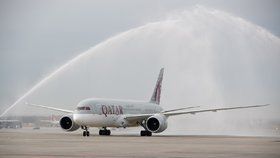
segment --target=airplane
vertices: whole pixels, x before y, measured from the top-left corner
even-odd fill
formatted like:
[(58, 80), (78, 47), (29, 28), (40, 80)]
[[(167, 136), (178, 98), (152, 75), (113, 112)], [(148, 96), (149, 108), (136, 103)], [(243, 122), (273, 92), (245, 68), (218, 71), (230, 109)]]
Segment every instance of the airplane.
[(5, 128), (14, 128), (12, 129), (22, 128), (22, 122), (18, 120), (3, 119), (0, 119), (0, 129)]
[(158, 133), (162, 132), (167, 129), (168, 124), (167, 119), (172, 116), (187, 114), (193, 114), (207, 112), (215, 112), (224, 110), (228, 110), (249, 108), (253, 108), (267, 106), (270, 104), (243, 106), (227, 107), (207, 109), (199, 110), (194, 110), (199, 106), (193, 106), (187, 107), (168, 110), (164, 110), (160, 105), (161, 90), (164, 70), (163, 67), (160, 71), (152, 96), (149, 102), (124, 100), (109, 99), (91, 98), (83, 100), (79, 102), (75, 110), (70, 110), (57, 108), (52, 106), (48, 106), (29, 103), (26, 102), (27, 105), (37, 107), (58, 111), (65, 113), (67, 113), (58, 121), (62, 129), (68, 132), (74, 131), (79, 129), (79, 128), (83, 129), (83, 136), (90, 136), (89, 130), (88, 132), (89, 127), (96, 127), (100, 128), (99, 135), (111, 135), (111, 131), (106, 128), (123, 128), (130, 127), (141, 126), (145, 129), (140, 131), (140, 136), (152, 136), (152, 133)]

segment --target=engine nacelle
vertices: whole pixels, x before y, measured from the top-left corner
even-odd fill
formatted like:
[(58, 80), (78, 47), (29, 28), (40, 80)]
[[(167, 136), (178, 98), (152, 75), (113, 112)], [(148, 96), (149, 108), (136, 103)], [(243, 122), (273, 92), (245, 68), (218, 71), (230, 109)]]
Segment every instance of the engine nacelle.
[(66, 131), (74, 131), (80, 128), (80, 126), (73, 121), (73, 115), (65, 115), (67, 116), (63, 116), (60, 120), (59, 123), (62, 129)]
[(165, 116), (161, 114), (158, 114), (154, 115), (150, 117), (146, 120), (146, 126), (147, 130), (149, 130), (151, 132), (155, 133), (159, 133), (163, 131), (167, 128), (167, 120), (166, 116)]

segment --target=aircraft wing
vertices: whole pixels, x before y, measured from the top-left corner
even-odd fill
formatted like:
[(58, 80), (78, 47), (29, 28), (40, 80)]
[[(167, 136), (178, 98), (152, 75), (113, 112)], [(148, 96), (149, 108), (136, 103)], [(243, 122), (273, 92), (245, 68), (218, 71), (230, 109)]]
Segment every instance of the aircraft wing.
[(149, 117), (155, 115), (153, 114), (134, 114), (136, 115), (132, 114), (127, 114), (129, 115), (125, 115), (124, 119), (128, 120), (129, 121), (137, 121), (141, 122), (143, 120), (148, 118)]
[[(143, 120), (155, 114), (127, 114), (129, 115), (125, 115), (125, 119), (129, 121), (132, 121)], [(199, 106), (191, 106), (189, 107), (182, 108), (167, 110), (163, 111), (160, 113), (164, 113), (177, 111), (189, 109), (196, 108), (201, 107)]]
[(215, 112), (225, 110), (241, 109), (248, 108), (253, 108), (267, 106), (270, 104), (265, 104), (263, 105), (259, 105), (243, 106), (230, 107), (218, 108), (211, 109), (197, 110), (190, 111), (178, 112), (167, 112), (163, 113), (164, 115), (168, 117), (171, 116), (186, 114), (193, 114), (205, 112)]
[[(245, 106), (227, 107), (219, 108), (209, 109), (199, 110), (187, 111), (177, 112), (180, 110), (188, 109), (193, 108), (197, 108), (195, 107), (189, 107), (176, 109), (164, 111), (160, 113), (166, 116), (166, 117), (178, 115), (189, 114), (193, 114), (205, 112), (214, 112), (226, 110), (240, 109), (249, 108), (253, 108), (267, 106), (270, 104), (265, 104), (263, 105), (255, 105)], [(125, 117), (124, 118), (129, 121), (141, 121), (146, 119), (151, 116), (152, 116), (157, 113), (153, 113), (155, 114), (139, 114), (125, 115)]]
[(168, 110), (163, 111), (162, 113), (164, 113), (176, 111), (184, 110), (188, 109), (197, 108), (201, 106), (191, 106), (189, 107), (181, 108)]
[(27, 103), (27, 102), (24, 104), (31, 106), (43, 108), (52, 110), (57, 111), (63, 112), (66, 113), (73, 113), (74, 111), (63, 109), (53, 107), (42, 105)]

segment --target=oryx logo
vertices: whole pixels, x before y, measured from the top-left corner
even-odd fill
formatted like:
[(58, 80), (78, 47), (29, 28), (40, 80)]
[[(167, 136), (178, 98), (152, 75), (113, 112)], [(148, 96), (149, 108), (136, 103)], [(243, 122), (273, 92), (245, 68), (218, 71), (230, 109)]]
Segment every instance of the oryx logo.
[(161, 84), (159, 84), (156, 90), (156, 101), (155, 101), (158, 105), (160, 102), (161, 88)]
[(158, 104), (160, 103), (161, 88), (163, 77), (164, 70), (163, 67), (160, 71), (156, 85), (152, 96), (150, 102)]

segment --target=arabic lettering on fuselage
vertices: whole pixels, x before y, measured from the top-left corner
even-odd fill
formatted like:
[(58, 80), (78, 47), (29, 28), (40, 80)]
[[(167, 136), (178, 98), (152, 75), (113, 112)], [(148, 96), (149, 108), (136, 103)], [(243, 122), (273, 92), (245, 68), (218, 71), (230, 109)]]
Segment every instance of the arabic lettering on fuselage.
[(101, 108), (102, 114), (104, 114), (107, 118), (107, 114), (108, 115), (112, 114), (119, 115), (123, 114), (123, 108), (122, 106), (108, 105), (102, 105)]

